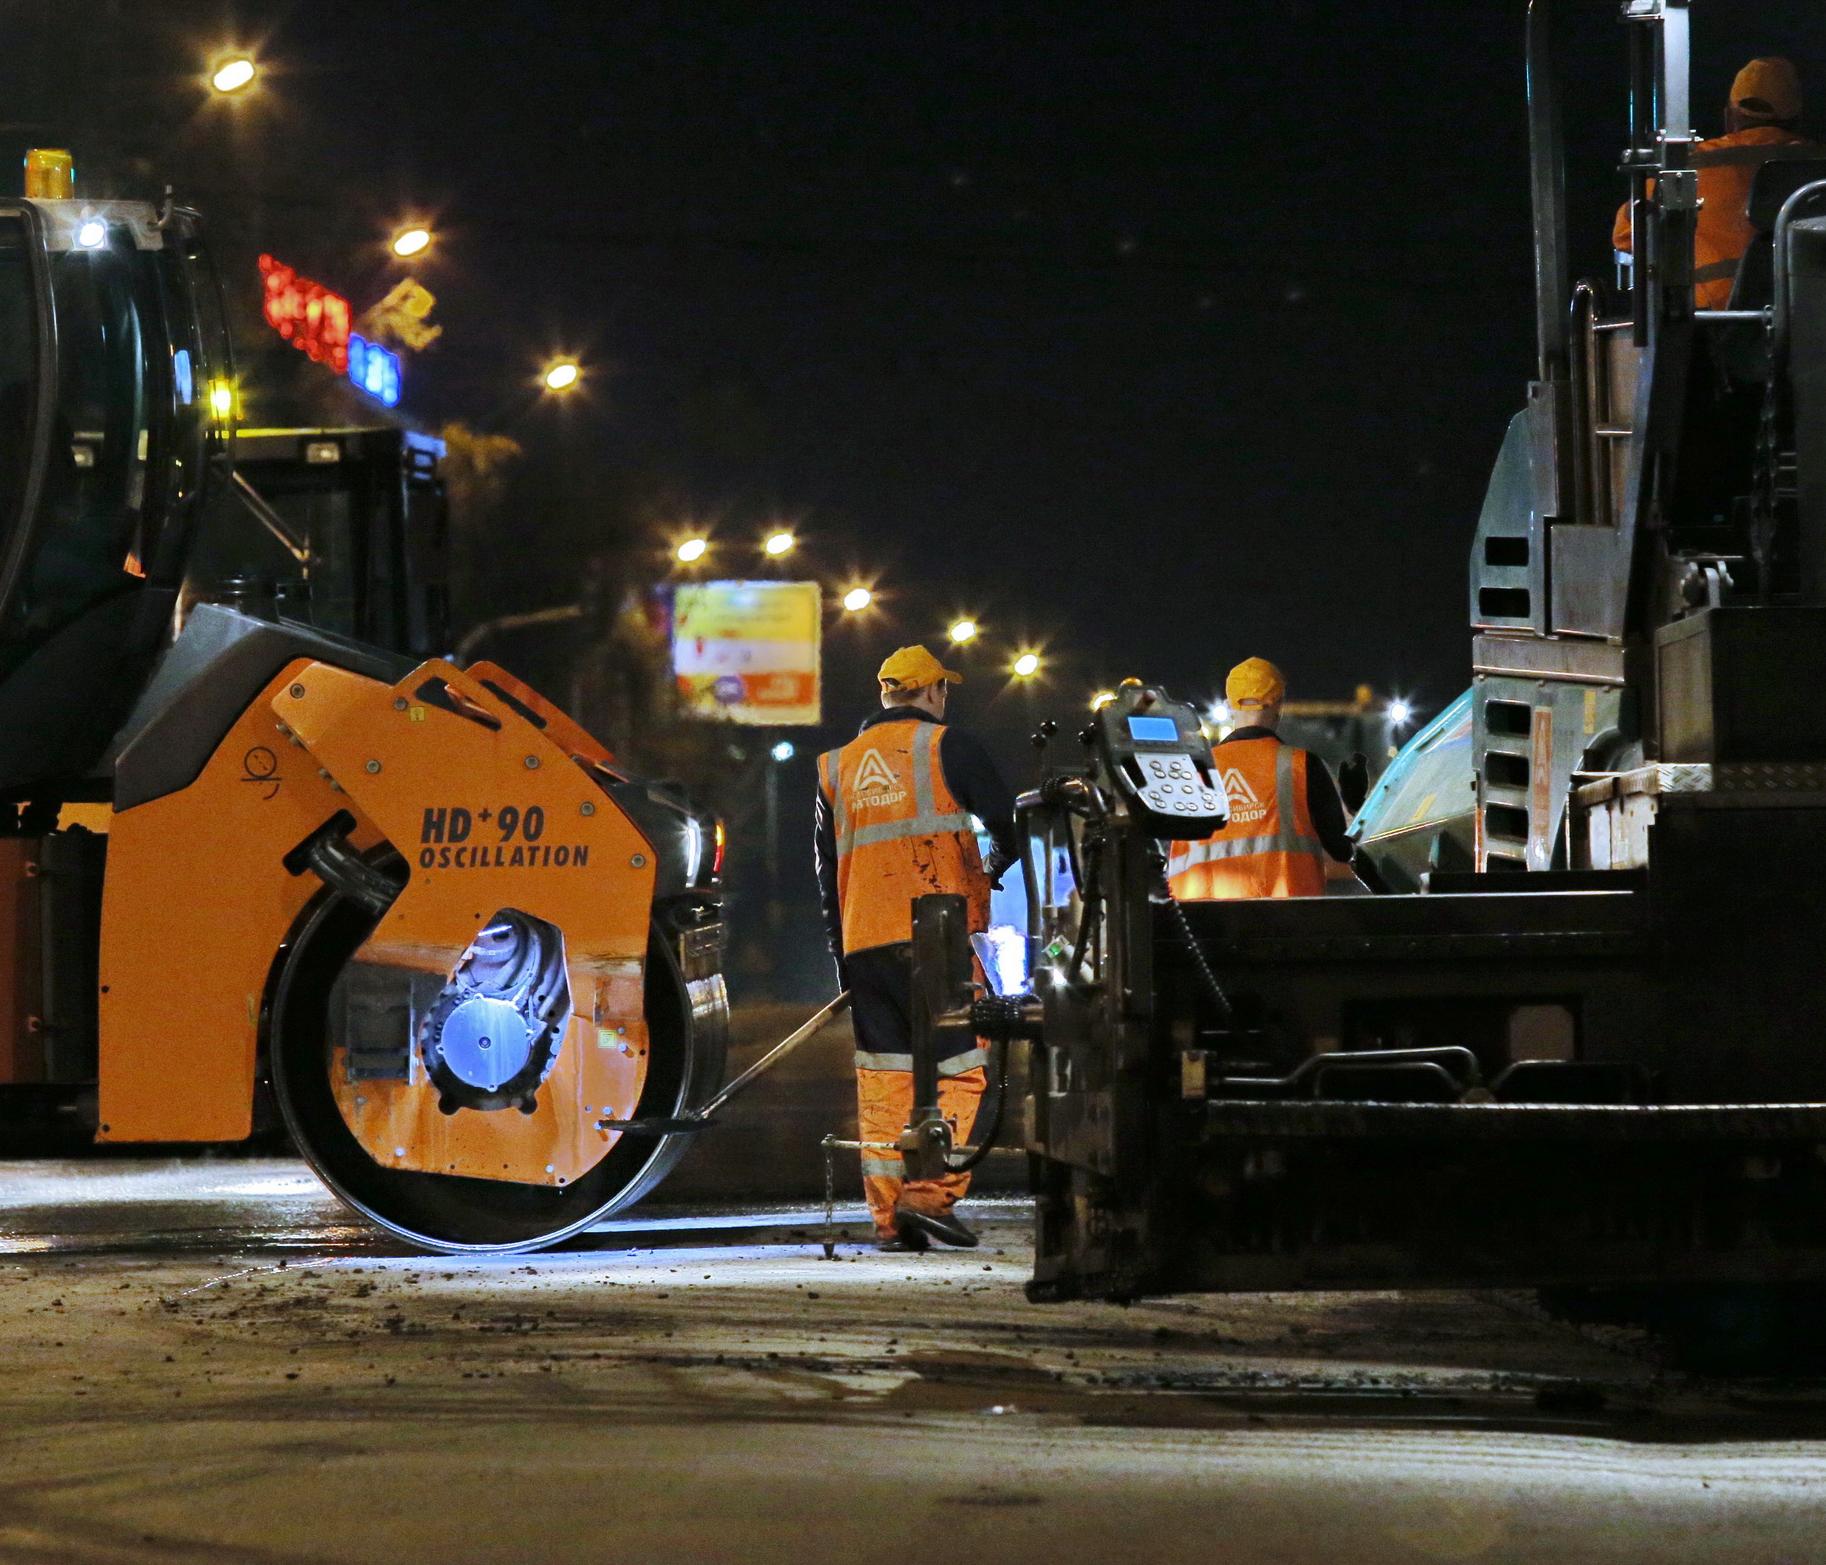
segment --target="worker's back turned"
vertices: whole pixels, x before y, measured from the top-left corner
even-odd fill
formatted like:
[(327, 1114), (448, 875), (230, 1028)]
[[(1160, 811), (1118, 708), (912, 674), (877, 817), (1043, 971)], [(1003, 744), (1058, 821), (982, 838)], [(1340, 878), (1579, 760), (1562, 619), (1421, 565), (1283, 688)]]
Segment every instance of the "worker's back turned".
[(1208, 839), (1171, 843), (1167, 863), (1168, 888), (1181, 901), (1319, 896), (1325, 893), (1327, 857), (1349, 864), (1354, 848), (1345, 833), (1345, 813), (1337, 787), (1321, 760), (1277, 737), (1286, 680), (1268, 661), (1252, 657), (1232, 670), (1226, 682), (1226, 703), (1242, 723), (1213, 748), (1213, 763), (1229, 802), (1229, 822)]
[[(1798, 132), (1797, 124), (1802, 110), (1801, 84), (1794, 66), (1786, 59), (1771, 57), (1751, 61), (1735, 77), (1726, 114), (1727, 134), (1698, 143), (1692, 156), (1701, 203), (1694, 236), (1695, 305), (1702, 310), (1727, 307), (1740, 263), (1755, 234), (1746, 210), (1757, 170), (1770, 160), (1800, 156), (1826, 157), (1826, 149)], [(1613, 243), (1619, 252), (1633, 252), (1631, 212), (1628, 202), (1619, 209), (1613, 231)]]

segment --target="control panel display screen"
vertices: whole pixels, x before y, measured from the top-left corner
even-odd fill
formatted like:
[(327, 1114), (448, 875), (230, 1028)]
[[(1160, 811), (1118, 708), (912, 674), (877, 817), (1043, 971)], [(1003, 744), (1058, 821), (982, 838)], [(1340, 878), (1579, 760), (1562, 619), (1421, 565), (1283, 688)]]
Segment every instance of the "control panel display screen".
[(1172, 717), (1156, 716), (1129, 716), (1127, 721), (1131, 739), (1138, 742), (1169, 743), (1178, 743), (1179, 733), (1177, 722)]

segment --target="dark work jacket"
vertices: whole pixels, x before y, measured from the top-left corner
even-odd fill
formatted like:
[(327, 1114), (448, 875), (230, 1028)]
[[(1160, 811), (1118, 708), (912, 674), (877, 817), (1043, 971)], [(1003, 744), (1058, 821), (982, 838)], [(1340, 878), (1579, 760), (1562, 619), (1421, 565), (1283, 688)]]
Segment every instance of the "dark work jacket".
[[(1306, 787), (1308, 807), (1314, 828), (1328, 855), (1339, 862), (1350, 863), (1355, 847), (1346, 834), (1347, 816), (1336, 784), (1327, 767), (1309, 751), (1302, 751), (1306, 759)], [(1274, 730), (1256, 726), (1247, 726), (1232, 730), (1220, 743), (1265, 738), (1283, 742)]]
[[(1013, 859), (1020, 855), (1014, 819), (1014, 796), (986, 749), (977, 739), (920, 709), (892, 706), (871, 714), (859, 726), (859, 733), (886, 723), (910, 721), (938, 723), (946, 729), (940, 741), (939, 758), (947, 786), (964, 810), (982, 822), (997, 850)], [(833, 956), (842, 964), (842, 926), (837, 883), (837, 857), (834, 818), (820, 786), (817, 792), (815, 810), (814, 855), (822, 915)]]

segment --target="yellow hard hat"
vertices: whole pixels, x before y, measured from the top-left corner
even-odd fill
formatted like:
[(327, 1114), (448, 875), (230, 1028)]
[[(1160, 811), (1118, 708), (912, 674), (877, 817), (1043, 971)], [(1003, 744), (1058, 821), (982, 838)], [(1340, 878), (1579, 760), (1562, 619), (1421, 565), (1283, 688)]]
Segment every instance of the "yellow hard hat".
[(1280, 669), (1265, 659), (1252, 657), (1233, 667), (1226, 680), (1225, 691), (1226, 704), (1233, 709), (1247, 709), (1279, 705), (1285, 693), (1286, 683)]
[(1798, 119), (1802, 111), (1802, 92), (1798, 71), (1791, 61), (1783, 57), (1761, 57), (1751, 61), (1739, 71), (1732, 84), (1729, 101), (1744, 119), (1762, 121), (1788, 121)]
[(908, 691), (923, 688), (943, 680), (953, 684), (962, 682), (962, 675), (946, 668), (922, 644), (897, 649), (883, 662), (878, 671), (878, 680), (883, 691)]

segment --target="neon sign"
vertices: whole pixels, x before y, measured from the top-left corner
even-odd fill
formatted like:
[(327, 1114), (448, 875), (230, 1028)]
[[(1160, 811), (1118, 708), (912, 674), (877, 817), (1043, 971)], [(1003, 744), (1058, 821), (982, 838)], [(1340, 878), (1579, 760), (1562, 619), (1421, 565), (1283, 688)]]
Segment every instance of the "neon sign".
[(401, 363), (398, 355), (377, 343), (370, 342), (359, 334), (352, 334), (349, 339), (347, 375), (357, 388), (389, 408), (398, 404), (401, 392)]
[(350, 369), (351, 305), (346, 298), (301, 275), (268, 254), (258, 258), (264, 284), (263, 317), (278, 334), (313, 360), (343, 375)]

